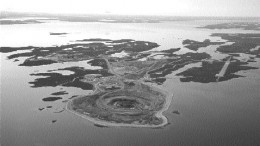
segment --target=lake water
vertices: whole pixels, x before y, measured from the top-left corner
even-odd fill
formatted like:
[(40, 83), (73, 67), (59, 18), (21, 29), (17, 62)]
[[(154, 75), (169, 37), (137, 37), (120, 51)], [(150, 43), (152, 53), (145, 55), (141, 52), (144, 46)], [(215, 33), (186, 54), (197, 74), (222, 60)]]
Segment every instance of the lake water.
[[(222, 145), (260, 145), (260, 69), (254, 70), (242, 71), (237, 74), (246, 76), (244, 77), (217, 83), (209, 83), (205, 84), (189, 82), (189, 83), (180, 82), (179, 77), (173, 73), (167, 76), (167, 81), (161, 87), (174, 94), (172, 102), (168, 110), (164, 113), (167, 117), (170, 124), (165, 127), (159, 129), (143, 128), (125, 128), (111, 127), (105, 128), (97, 127), (87, 120), (66, 111), (61, 112), (66, 104), (60, 100), (52, 102), (43, 102), (42, 98), (50, 96), (51, 93), (59, 91), (66, 91), (70, 94), (60, 96), (65, 100), (69, 100), (72, 95), (88, 94), (92, 92), (78, 88), (66, 87), (52, 87), (32, 88), (28, 82), (32, 81), (37, 78), (29, 74), (73, 66), (77, 66), (96, 69), (83, 62), (59, 63), (47, 66), (31, 67), (17, 66), (26, 58), (19, 58), (19, 62), (13, 62), (13, 60), (7, 60), (6, 57), (13, 53), (1, 54), (1, 127), (1, 142), (3, 146), (67, 146), (76, 145), (80, 146), (91, 145), (120, 146), (124, 145), (135, 146), (142, 146), (146, 145), (153, 146), (186, 145), (214, 145), (218, 146)], [(197, 21), (182, 21), (158, 23), (87, 23), (51, 21), (50, 23), (17, 25), (1, 25), (0, 36), (1, 42), (1, 46), (16, 47), (29, 46), (51, 46), (72, 43), (76, 40), (92, 38), (121, 39), (130, 39), (155, 42), (161, 46), (153, 50), (162, 50), (181, 47), (183, 49), (178, 53), (183, 53), (187, 51), (183, 47), (182, 42), (185, 38), (200, 41), (207, 39), (215, 41), (223, 41), (217, 37), (212, 37), (209, 35), (216, 32), (227, 33), (259, 33), (259, 31), (238, 30), (234, 29), (224, 30), (216, 30), (198, 29), (196, 27), (214, 23), (219, 23), (220, 21)], [(260, 60), (256, 58), (256, 62), (250, 63), (250, 66), (260, 67)], [(49, 35), (50, 32), (64, 32), (69, 33), (66, 35)], [(208, 50), (208, 53), (214, 54), (214, 46), (210, 46), (212, 50)], [(215, 55), (218, 59), (226, 56)], [(177, 110), (181, 114), (173, 114)], [(203, 47), (200, 51), (207, 50)], [(52, 108), (47, 108), (45, 106), (52, 106)], [(39, 108), (46, 108), (42, 110), (39, 110)], [(57, 120), (54, 124), (52, 120)]]

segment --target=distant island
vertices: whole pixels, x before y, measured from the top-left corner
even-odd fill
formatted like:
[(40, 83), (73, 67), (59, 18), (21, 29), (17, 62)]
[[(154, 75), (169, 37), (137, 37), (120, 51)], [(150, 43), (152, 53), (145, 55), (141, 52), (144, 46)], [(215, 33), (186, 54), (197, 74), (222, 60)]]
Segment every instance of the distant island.
[(0, 20), (0, 25), (7, 25), (22, 24), (31, 24), (44, 23), (36, 20)]
[(69, 33), (58, 33), (50, 32), (50, 35), (65, 35)]
[(198, 28), (214, 29), (237, 29), (252, 30), (260, 30), (260, 23), (254, 22), (231, 22), (229, 23), (224, 23), (216, 24), (208, 25), (201, 27)]

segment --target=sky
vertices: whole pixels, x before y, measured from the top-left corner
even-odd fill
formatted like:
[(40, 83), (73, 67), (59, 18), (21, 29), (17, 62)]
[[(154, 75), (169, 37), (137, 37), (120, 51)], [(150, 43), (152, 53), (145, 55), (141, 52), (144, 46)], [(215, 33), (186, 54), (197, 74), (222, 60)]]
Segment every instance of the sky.
[(3, 11), (33, 12), (61, 13), (67, 13), (98, 14), (102, 14), (143, 15), (161, 15), (184, 16), (240, 16), (245, 17), (249, 16), (254, 17), (260, 17), (260, 0), (0, 0), (0, 10)]

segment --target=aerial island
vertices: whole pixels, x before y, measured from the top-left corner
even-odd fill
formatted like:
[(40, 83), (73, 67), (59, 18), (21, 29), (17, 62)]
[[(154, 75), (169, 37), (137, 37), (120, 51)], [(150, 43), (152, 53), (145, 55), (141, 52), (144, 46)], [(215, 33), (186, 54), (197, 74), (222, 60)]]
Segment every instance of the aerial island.
[[(56, 63), (86, 61), (88, 65), (100, 67), (96, 69), (91, 69), (75, 66), (57, 69), (57, 71), (70, 71), (74, 73), (65, 75), (56, 72), (38, 73), (32, 73), (31, 76), (40, 76), (33, 81), (29, 82), (32, 88), (43, 87), (55, 87), (59, 86), (80, 88), (84, 90), (92, 90), (92, 93), (87, 95), (75, 95), (67, 102), (67, 110), (92, 122), (96, 125), (103, 126), (151, 127), (160, 127), (168, 124), (167, 119), (163, 113), (167, 110), (171, 102), (174, 93), (170, 93), (164, 90), (160, 85), (164, 83), (168, 75), (188, 65), (196, 63), (201, 63), (201, 67), (192, 67), (176, 74), (180, 79), (181, 82), (198, 82), (203, 83), (220, 82), (244, 76), (235, 74), (241, 70), (258, 69), (255, 67), (248, 66), (248, 62), (242, 61), (235, 57), (239, 53), (244, 53), (252, 55), (259, 56), (259, 48), (256, 48), (259, 44), (258, 34), (249, 34), (245, 35), (241, 34), (234, 35), (224, 34), (214, 34), (211, 36), (217, 36), (235, 43), (230, 45), (223, 45), (225, 42), (211, 42), (208, 40), (201, 42), (190, 40), (184, 40), (183, 43), (193, 50), (197, 50), (201, 47), (212, 45), (221, 45), (215, 50), (221, 53), (225, 53), (230, 56), (234, 56), (234, 58), (228, 57), (221, 60), (212, 60), (211, 55), (204, 52), (189, 52), (181, 54), (174, 53), (182, 50), (179, 48), (172, 48), (158, 51), (152, 50), (159, 46), (157, 43), (145, 41), (138, 41), (130, 39), (112, 40), (108, 39), (94, 38), (78, 40), (65, 45), (48, 47), (37, 47), (33, 46), (19, 47), (0, 47), (0, 53), (10, 53), (6, 59), (16, 59), (20, 57), (26, 57), (25, 61), (18, 61), (20, 66), (36, 66), (47, 65)], [(62, 100), (61, 95), (68, 93), (65, 91), (52, 93), (49, 97), (43, 98), (43, 102), (53, 102), (57, 100)], [(219, 79), (217, 75), (226, 63), (227, 59), (231, 67), (225, 68), (225, 76)], [(243, 44), (245, 47), (233, 50), (236, 43)]]

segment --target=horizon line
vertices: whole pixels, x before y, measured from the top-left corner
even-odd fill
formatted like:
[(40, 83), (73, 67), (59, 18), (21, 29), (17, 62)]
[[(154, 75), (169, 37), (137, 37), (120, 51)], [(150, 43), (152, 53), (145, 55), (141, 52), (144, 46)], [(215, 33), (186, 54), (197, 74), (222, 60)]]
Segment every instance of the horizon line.
[(260, 20), (260, 16), (209, 16), (205, 15), (201, 16), (197, 15), (191, 16), (193, 15), (181, 15), (163, 14), (144, 14), (140, 15), (134, 14), (124, 14), (106, 13), (73, 13), (67, 12), (63, 13), (59, 12), (61, 13), (42, 12), (23, 11), (3, 10), (0, 10), (0, 18), (2, 18), (3, 13), (14, 13), (18, 14), (33, 15), (53, 15), (64, 16), (69, 15), (73, 16), (78, 15), (86, 15), (107, 16), (140, 16), (147, 17), (151, 16), (158, 17), (192, 17), (209, 18), (259, 18)]

